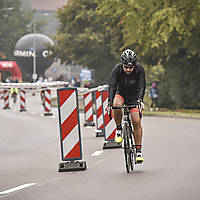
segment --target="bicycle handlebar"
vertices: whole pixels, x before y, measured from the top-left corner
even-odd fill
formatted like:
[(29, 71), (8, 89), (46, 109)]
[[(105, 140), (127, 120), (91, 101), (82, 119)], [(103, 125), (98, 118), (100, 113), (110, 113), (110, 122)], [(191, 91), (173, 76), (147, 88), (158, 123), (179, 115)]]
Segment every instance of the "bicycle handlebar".
[(132, 105), (126, 106), (128, 105), (118, 106), (113, 106), (112, 109), (119, 109), (128, 108), (132, 109), (130, 108), (135, 108), (139, 105), (137, 103), (136, 105)]

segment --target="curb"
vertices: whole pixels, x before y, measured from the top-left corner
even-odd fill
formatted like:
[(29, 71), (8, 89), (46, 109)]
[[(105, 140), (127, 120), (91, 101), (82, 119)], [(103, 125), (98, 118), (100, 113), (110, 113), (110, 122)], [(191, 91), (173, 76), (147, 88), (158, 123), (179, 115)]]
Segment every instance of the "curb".
[(200, 118), (199, 117), (195, 117), (183, 116), (167, 115), (152, 114), (143, 114), (143, 116), (154, 117), (161, 117), (176, 118), (181, 118), (185, 119), (183, 118), (188, 119), (195, 119), (200, 120)]

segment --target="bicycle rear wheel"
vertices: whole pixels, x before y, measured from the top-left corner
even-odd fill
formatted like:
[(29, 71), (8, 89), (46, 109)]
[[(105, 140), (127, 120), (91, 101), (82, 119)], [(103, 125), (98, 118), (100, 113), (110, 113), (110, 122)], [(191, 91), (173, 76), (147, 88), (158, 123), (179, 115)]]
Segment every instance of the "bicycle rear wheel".
[(130, 130), (129, 127), (125, 126), (123, 131), (124, 135), (124, 150), (125, 162), (127, 173), (130, 173), (131, 170), (133, 170), (133, 155), (130, 142), (129, 140), (130, 136), (129, 138), (130, 134)]

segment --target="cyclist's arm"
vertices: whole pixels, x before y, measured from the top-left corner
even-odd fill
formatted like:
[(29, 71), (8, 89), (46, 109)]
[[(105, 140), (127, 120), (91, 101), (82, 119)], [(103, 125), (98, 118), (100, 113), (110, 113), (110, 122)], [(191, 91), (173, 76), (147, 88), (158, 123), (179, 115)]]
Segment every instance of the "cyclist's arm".
[(139, 99), (143, 100), (145, 92), (146, 87), (146, 83), (145, 72), (143, 67), (142, 66), (139, 73), (138, 86), (139, 91), (138, 98)]
[(114, 97), (116, 93), (117, 89), (117, 72), (115, 68), (112, 70), (111, 77), (111, 79), (109, 85), (109, 97), (108, 102), (112, 104), (113, 104)]

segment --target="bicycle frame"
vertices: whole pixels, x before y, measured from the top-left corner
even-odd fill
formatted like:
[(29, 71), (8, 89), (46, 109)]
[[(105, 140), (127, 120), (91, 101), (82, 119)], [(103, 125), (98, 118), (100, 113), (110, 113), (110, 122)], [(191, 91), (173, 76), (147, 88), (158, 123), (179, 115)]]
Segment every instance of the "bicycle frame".
[[(126, 167), (127, 173), (134, 169), (134, 164), (136, 164), (135, 159), (136, 161), (136, 151), (133, 138), (133, 130), (131, 121), (130, 116), (130, 109), (138, 106), (139, 110), (139, 114), (140, 118), (142, 117), (141, 110), (141, 105), (133, 105), (129, 106), (123, 105), (125, 106), (116, 107), (112, 107), (112, 109), (122, 109), (123, 111), (123, 126), (122, 130), (124, 147), (124, 151)], [(133, 159), (134, 156), (134, 161)]]

